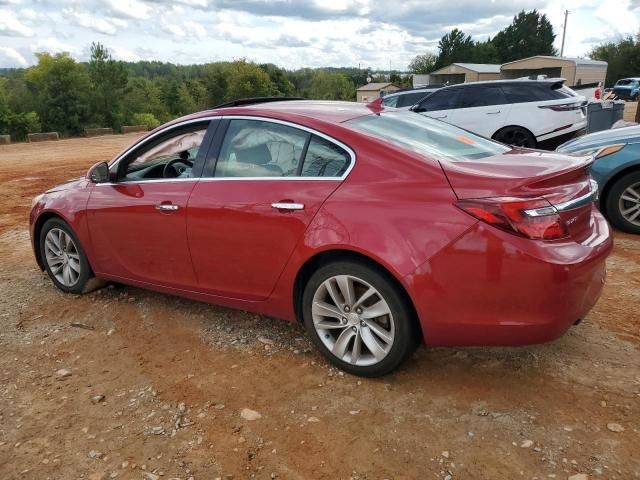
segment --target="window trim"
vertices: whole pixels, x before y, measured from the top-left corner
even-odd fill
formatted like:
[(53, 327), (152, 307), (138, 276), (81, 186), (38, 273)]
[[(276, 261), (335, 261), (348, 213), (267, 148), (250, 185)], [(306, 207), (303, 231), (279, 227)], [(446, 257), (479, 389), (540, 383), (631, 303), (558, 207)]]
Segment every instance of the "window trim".
[[(301, 176), (279, 177), (272, 176), (254, 177), (224, 177), (204, 176), (200, 177), (199, 181), (242, 181), (246, 180), (253, 181), (259, 180), (282, 181), (341, 181), (345, 179), (354, 167), (356, 162), (356, 156), (354, 151), (349, 146), (334, 138), (328, 135), (308, 127), (288, 121), (266, 117), (247, 115), (225, 115), (217, 118), (230, 121), (233, 120), (252, 120), (268, 122), (282, 125), (301, 130), (313, 135), (320, 137), (338, 146), (347, 152), (350, 158), (350, 164), (341, 176), (325, 177), (305, 177)], [(214, 174), (218, 158), (217, 153), (214, 157), (207, 158), (205, 166), (205, 170), (209, 167), (208, 171)], [(215, 146), (217, 151), (225, 137), (220, 140), (220, 145)], [(306, 151), (303, 159), (301, 163), (303, 165), (306, 158)], [(211, 162), (213, 162), (213, 168), (211, 169)]]

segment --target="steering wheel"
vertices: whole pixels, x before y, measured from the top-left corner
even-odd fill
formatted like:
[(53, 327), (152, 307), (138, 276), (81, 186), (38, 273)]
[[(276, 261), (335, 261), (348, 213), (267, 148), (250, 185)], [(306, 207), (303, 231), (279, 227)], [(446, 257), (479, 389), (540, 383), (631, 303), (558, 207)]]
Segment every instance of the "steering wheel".
[[(185, 172), (187, 167), (192, 168), (193, 166), (193, 162), (189, 160), (182, 158), (176, 158), (166, 163), (163, 170), (163, 178), (173, 178), (178, 177)], [(179, 163), (187, 166), (181, 168), (174, 165)], [(173, 171), (173, 174), (170, 173)]]

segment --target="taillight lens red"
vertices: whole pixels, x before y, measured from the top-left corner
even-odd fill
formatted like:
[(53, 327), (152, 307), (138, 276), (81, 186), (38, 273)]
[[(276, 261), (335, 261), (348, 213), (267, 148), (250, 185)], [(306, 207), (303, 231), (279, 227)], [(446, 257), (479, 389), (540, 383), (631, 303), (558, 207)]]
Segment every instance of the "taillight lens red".
[(555, 208), (546, 200), (541, 198), (529, 199), (524, 199), (509, 197), (463, 200), (457, 202), (458, 207), (482, 221), (502, 230), (531, 239), (540, 240), (555, 240), (568, 237), (569, 233), (566, 225)]

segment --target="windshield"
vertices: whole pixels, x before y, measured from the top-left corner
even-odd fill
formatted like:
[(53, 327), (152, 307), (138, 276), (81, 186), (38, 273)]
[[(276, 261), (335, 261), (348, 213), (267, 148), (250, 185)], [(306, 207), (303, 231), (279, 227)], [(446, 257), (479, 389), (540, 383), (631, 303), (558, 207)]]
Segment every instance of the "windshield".
[(629, 79), (622, 79), (624, 80), (619, 80), (616, 84), (616, 86), (626, 86), (631, 85), (635, 86), (638, 83), (637, 80)]
[(355, 129), (427, 156), (449, 159), (478, 159), (504, 153), (510, 151), (509, 147), (440, 121), (432, 119), (417, 113), (405, 111), (406, 112), (390, 112), (356, 118), (344, 123)]

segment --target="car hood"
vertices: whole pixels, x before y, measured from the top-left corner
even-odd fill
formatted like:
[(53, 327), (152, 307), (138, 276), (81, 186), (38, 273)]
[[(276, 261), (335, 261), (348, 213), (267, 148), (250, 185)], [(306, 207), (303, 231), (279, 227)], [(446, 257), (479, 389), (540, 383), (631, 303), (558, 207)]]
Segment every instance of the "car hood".
[(52, 193), (67, 190), (73, 189), (85, 186), (87, 179), (84, 177), (77, 177), (67, 180), (67, 181), (52, 188), (46, 191), (45, 193)]
[(555, 151), (562, 152), (573, 152), (590, 148), (622, 143), (633, 143), (640, 142), (640, 124), (632, 126), (592, 133), (569, 141), (559, 146)]

